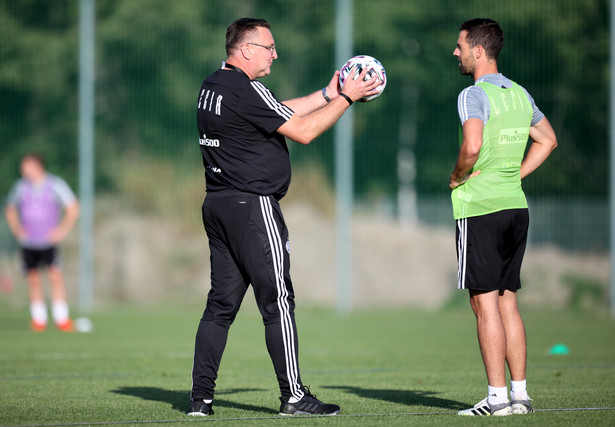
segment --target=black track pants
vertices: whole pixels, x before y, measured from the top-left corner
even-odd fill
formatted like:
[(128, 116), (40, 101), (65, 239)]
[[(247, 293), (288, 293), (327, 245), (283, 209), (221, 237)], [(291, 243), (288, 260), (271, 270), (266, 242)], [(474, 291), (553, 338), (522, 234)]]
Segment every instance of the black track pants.
[(227, 339), (228, 329), (234, 320), (249, 285), (253, 286), (255, 297), (264, 322), (266, 343), (278, 380), (282, 397), (287, 401), (291, 396), (300, 399), (303, 395), (298, 364), (298, 344), (294, 313), (294, 294), (289, 273), (289, 249), (288, 232), (278, 203), (273, 197), (259, 196), (243, 193), (209, 193), (203, 204), (203, 219), (209, 242), (211, 257), (211, 286), (205, 310), (197, 331), (194, 354), (192, 399), (212, 399), (219, 366)]

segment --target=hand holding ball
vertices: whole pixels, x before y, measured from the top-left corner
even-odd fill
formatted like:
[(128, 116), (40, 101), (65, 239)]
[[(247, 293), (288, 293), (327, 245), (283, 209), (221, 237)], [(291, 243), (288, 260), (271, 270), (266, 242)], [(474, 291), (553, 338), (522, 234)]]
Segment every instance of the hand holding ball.
[(340, 70), (339, 80), (341, 88), (343, 89), (344, 83), (350, 75), (352, 79), (356, 79), (364, 69), (368, 70), (364, 80), (366, 81), (376, 77), (381, 83), (376, 87), (377, 93), (363, 98), (358, 101), (363, 102), (367, 102), (377, 98), (381, 95), (386, 86), (387, 81), (385, 69), (379, 61), (371, 56), (363, 55), (359, 55), (351, 58), (344, 64)]

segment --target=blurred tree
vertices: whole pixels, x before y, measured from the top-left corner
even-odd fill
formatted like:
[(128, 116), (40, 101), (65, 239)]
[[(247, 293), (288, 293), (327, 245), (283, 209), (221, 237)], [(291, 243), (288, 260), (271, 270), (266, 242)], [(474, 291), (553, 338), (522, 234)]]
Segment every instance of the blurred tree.
[[(416, 187), (420, 195), (448, 195), (446, 183), (457, 152), (458, 121), (455, 96), (472, 81), (459, 75), (453, 52), (460, 21), (477, 16), (488, 16), (501, 22), (507, 39), (499, 65), (502, 72), (526, 87), (553, 123), (561, 145), (543, 169), (524, 184), (531, 194), (606, 196), (608, 116), (608, 2), (604, 0), (565, 0), (498, 2), (483, 0), (447, 0), (406, 2), (354, 0), (355, 53), (376, 56), (386, 67), (389, 81), (384, 95), (372, 103), (355, 106), (355, 175), (357, 196), (395, 197), (397, 189), (397, 155), (401, 141), (413, 146), (417, 166)], [(303, 95), (325, 85), (338, 65), (334, 63), (334, 3), (327, 0), (247, 0), (227, 1), (177, 0), (97, 0), (96, 61), (97, 190), (117, 188), (116, 160), (155, 156), (182, 164), (188, 160), (198, 162), (194, 108), (199, 84), (225, 59), (224, 42), (226, 26), (240, 16), (263, 17), (271, 22), (279, 56), (271, 75), (263, 80), (282, 99)], [(0, 0), (0, 132), (3, 155), (0, 161), (0, 191), (5, 192), (17, 174), (17, 160), (26, 150), (37, 149), (47, 156), (50, 169), (61, 173), (76, 187), (78, 1), (70, 0)], [(333, 165), (332, 132), (327, 133), (309, 149), (290, 143), (294, 167), (317, 162), (331, 177)]]
[(0, 159), (0, 167), (4, 174), (10, 171), (10, 176), (4, 176), (0, 180), (0, 191), (8, 191), (8, 187), (16, 177), (19, 159), (27, 150), (37, 150), (44, 153), (50, 170), (60, 170), (73, 187), (76, 183), (76, 85), (77, 79), (76, 68), (77, 42), (75, 36), (75, 25), (76, 7), (74, 1), (64, 0), (49, 2), (26, 0), (16, 2), (4, 0), (0, 2), (0, 37), (3, 41), (0, 45), (0, 132), (3, 155)]

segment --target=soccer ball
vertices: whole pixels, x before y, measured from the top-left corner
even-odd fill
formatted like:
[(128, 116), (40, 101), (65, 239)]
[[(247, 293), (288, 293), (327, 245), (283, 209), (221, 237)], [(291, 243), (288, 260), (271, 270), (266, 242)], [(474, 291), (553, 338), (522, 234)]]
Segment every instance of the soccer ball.
[(364, 80), (369, 80), (375, 76), (376, 76), (381, 83), (377, 88), (378, 93), (363, 98), (358, 101), (363, 102), (367, 102), (377, 98), (381, 95), (386, 86), (387, 81), (385, 69), (379, 61), (371, 56), (363, 55), (359, 55), (351, 58), (344, 64), (340, 70), (339, 81), (342, 89), (345, 81), (351, 74), (353, 79), (357, 78), (364, 68), (369, 69)]
[(84, 333), (88, 333), (93, 331), (93, 324), (91, 320), (89, 318), (85, 317), (80, 317), (75, 320), (75, 329), (79, 332)]

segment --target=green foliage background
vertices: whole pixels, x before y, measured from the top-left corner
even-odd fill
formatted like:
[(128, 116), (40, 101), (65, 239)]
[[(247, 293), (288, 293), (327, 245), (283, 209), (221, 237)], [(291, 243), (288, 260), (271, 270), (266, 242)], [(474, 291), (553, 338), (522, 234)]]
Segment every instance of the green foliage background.
[[(518, 0), (512, 1), (458, 0), (376, 1), (354, 0), (354, 53), (374, 55), (385, 65), (389, 81), (384, 95), (372, 103), (355, 106), (355, 190), (358, 200), (394, 199), (398, 189), (397, 156), (402, 142), (414, 151), (416, 167), (415, 187), (419, 197), (448, 196), (446, 183), (457, 153), (458, 119), (456, 109), (457, 93), (472, 82), (458, 73), (457, 63), (452, 54), (461, 21), (478, 16), (499, 20), (507, 38), (499, 63), (501, 72), (526, 87), (554, 126), (560, 145), (547, 164), (523, 184), (529, 196), (591, 197), (606, 201), (608, 176), (608, 2), (604, 0)], [(263, 17), (271, 22), (279, 56), (265, 82), (281, 100), (299, 96), (323, 87), (339, 64), (334, 63), (335, 2), (330, 0), (96, 0), (96, 178), (98, 194), (126, 195), (127, 186), (121, 169), (152, 161), (153, 168), (138, 178), (154, 192), (158, 184), (155, 169), (163, 160), (201, 180), (195, 116), (196, 95), (201, 83), (225, 59), (224, 40), (226, 25), (241, 16)], [(0, 0), (0, 168), (0, 193), (6, 193), (17, 175), (18, 158), (33, 148), (46, 154), (49, 169), (67, 178), (74, 189), (77, 185), (78, 0)], [(295, 171), (314, 164), (329, 184), (333, 175), (333, 132), (329, 131), (308, 148), (290, 142)]]

